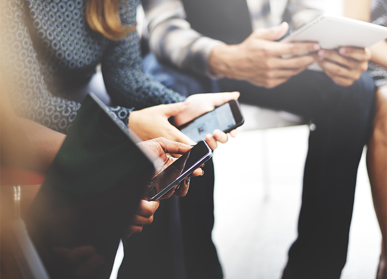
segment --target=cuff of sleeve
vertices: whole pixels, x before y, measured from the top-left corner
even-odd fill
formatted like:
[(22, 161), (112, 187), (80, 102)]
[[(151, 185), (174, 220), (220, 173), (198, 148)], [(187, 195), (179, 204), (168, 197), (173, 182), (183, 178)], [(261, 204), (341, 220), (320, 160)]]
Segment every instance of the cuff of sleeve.
[(126, 128), (128, 128), (128, 124), (130, 112), (134, 110), (134, 108), (115, 107), (110, 107), (111, 112), (113, 113), (112, 116), (117, 118), (119, 120), (124, 124)]
[(387, 69), (381, 66), (371, 62), (369, 64), (369, 71), (370, 75), (374, 80), (375, 84), (378, 88), (383, 86), (387, 85)]
[(209, 58), (215, 46), (222, 45), (226, 45), (223, 42), (206, 37), (201, 37), (195, 41), (192, 45), (190, 49), (192, 56), (187, 63), (191, 64), (187, 66), (195, 72), (202, 75), (205, 74), (211, 78), (216, 79), (222, 78), (222, 75), (217, 75), (210, 70), (209, 63)]

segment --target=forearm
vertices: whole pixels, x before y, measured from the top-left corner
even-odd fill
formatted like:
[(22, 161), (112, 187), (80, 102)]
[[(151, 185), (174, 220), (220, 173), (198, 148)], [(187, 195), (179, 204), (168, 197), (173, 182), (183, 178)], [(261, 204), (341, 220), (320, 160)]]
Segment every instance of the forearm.
[(370, 21), (370, 10), (371, 0), (345, 0), (344, 3), (344, 16), (347, 17), (351, 18), (368, 22)]
[(215, 76), (222, 77), (233, 78), (235, 79), (239, 77), (238, 73), (237, 68), (235, 64), (235, 60), (238, 60), (239, 55), (243, 55), (243, 52), (238, 52), (238, 45), (218, 45), (220, 46), (215, 46), (209, 57), (208, 63), (209, 67), (209, 71), (211, 71)]
[(29, 141), (29, 143), (34, 154), (33, 155), (34, 161), (30, 163), (32, 169), (37, 171), (46, 172), (52, 163), (55, 157), (64, 141), (66, 136), (63, 134), (47, 128), (35, 122), (25, 119), (19, 118), (20, 124), (26, 135)]
[(371, 61), (384, 67), (387, 68), (387, 42), (383, 40), (378, 43), (374, 45), (370, 48), (372, 56), (371, 57)]
[(146, 0), (147, 4), (144, 7), (148, 24), (149, 42), (151, 50), (160, 60), (165, 61), (174, 65), (179, 68), (184, 69), (203, 75), (212, 75), (208, 68), (208, 62), (210, 54), (215, 46), (223, 43), (204, 36), (192, 29), (190, 25), (187, 21), (183, 6), (180, 0), (167, 0), (159, 2), (155, 0)]

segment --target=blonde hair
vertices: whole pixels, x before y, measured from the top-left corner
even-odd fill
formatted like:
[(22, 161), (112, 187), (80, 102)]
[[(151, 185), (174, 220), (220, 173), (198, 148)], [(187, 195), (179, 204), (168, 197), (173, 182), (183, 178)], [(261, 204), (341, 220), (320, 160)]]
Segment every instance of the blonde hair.
[(85, 8), (87, 22), (92, 29), (102, 34), (107, 38), (113, 40), (118, 40), (123, 38), (127, 34), (135, 30), (136, 26), (124, 27), (121, 22), (119, 11), (120, 0), (86, 0), (86, 10)]

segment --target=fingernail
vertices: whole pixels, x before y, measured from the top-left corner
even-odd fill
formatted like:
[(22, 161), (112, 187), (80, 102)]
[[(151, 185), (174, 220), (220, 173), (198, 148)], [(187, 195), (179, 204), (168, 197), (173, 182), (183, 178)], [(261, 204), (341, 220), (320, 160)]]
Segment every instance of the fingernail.
[(189, 177), (186, 179), (186, 183), (187, 185), (190, 184), (191, 177)]
[(320, 45), (318, 44), (314, 44), (314, 48), (315, 50), (319, 50), (320, 49)]
[(202, 170), (202, 174), (199, 176), (203, 176), (204, 174), (204, 170)]
[(325, 54), (324, 50), (320, 50), (318, 53), (319, 59), (322, 60), (324, 59), (324, 54)]
[(339, 51), (340, 54), (345, 54), (346, 52), (345, 48), (340, 48)]

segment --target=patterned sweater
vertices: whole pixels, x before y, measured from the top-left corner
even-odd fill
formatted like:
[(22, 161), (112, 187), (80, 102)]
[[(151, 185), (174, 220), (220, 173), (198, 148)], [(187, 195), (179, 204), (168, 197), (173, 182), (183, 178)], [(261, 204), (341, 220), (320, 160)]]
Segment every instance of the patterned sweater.
[[(378, 25), (387, 26), (387, 0), (373, 0), (371, 6), (371, 22)], [(379, 87), (387, 85), (387, 69), (381, 66), (374, 63), (370, 63), (369, 68), (369, 72), (372, 77), (374, 80), (377, 87)]]
[[(60, 132), (66, 133), (72, 122), (75, 118), (80, 107), (79, 103), (68, 100), (68, 96), (95, 73), (97, 67), (100, 63), (107, 90), (113, 101), (122, 107), (111, 108), (118, 118), (127, 123), (130, 111), (134, 108), (139, 109), (159, 104), (165, 104), (183, 101), (184, 97), (165, 87), (148, 75), (143, 73), (141, 65), (141, 58), (139, 38), (136, 32), (129, 33), (124, 39), (117, 41), (112, 41), (93, 31), (88, 25), (84, 16), (84, 0), (1, 0), (0, 5), (0, 29), (3, 34), (1, 40), (0, 53), (2, 72), (8, 81), (8, 90), (12, 102), (15, 109), (20, 116), (28, 118)], [(128, 26), (135, 24), (136, 10), (139, 0), (123, 0), (120, 6), (120, 13), (122, 24)]]

